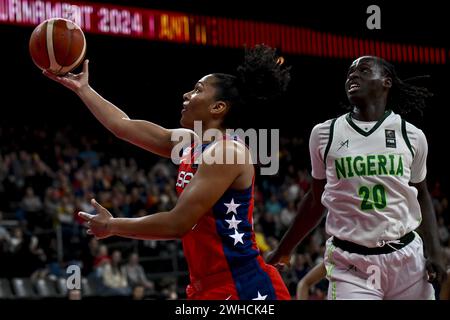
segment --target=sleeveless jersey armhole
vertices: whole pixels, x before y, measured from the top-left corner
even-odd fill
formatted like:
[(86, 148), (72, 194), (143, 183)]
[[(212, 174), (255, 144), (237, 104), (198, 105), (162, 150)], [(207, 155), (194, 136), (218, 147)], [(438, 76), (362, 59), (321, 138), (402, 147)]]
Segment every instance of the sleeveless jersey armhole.
[(406, 127), (406, 122), (403, 118), (402, 120), (401, 127), (402, 135), (411, 153), (413, 158), (414, 158), (414, 152), (411, 145), (410, 141), (407, 134)]
[(326, 165), (326, 159), (330, 148), (332, 143), (334, 130), (334, 126), (337, 119), (335, 118), (334, 118), (331, 123), (330, 127), (328, 143), (327, 144), (324, 155), (324, 159), (323, 160)]

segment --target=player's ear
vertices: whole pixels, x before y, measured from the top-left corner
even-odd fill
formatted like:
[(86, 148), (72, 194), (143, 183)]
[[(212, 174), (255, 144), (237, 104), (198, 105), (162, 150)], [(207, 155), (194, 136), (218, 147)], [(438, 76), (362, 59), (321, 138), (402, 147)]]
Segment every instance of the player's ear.
[(214, 115), (222, 115), (226, 112), (228, 107), (227, 103), (221, 100), (218, 100), (212, 105), (211, 112)]
[(390, 77), (385, 77), (383, 80), (383, 86), (387, 88), (391, 88), (392, 86), (392, 78)]

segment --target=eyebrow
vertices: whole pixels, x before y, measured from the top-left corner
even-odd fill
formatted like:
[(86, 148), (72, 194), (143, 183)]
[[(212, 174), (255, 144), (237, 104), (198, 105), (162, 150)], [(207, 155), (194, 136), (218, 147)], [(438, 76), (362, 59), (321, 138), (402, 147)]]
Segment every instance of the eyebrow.
[(349, 67), (348, 71), (353, 70), (358, 67), (365, 66), (370, 67), (372, 66), (368, 61), (365, 61), (361, 62), (357, 64), (353, 64)]
[(354, 63), (350, 66), (350, 68), (362, 65), (369, 65), (370, 67), (371, 63), (370, 65), (370, 61), (360, 61), (362, 62)]

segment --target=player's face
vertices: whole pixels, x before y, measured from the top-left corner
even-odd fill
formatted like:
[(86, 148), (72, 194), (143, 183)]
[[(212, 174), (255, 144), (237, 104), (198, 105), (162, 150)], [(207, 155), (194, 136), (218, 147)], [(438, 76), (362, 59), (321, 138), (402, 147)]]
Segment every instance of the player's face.
[(208, 75), (198, 81), (194, 87), (194, 89), (188, 92), (183, 95), (183, 107), (181, 113), (182, 114), (180, 122), (183, 127), (193, 129), (194, 127), (194, 121), (206, 121), (211, 118), (210, 109), (216, 102), (215, 96), (216, 90), (213, 84), (214, 82), (214, 76)]
[(383, 94), (387, 90), (386, 77), (384, 71), (381, 65), (375, 57), (367, 56), (359, 58), (353, 62), (348, 71), (345, 86), (346, 94), (351, 104), (358, 105), (358, 101), (365, 100), (372, 98), (376, 98)]

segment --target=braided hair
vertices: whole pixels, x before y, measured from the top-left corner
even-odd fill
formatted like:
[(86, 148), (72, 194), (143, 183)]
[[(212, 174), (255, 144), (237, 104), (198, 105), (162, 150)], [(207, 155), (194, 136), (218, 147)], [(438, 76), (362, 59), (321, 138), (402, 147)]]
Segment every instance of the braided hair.
[(412, 81), (430, 77), (428, 76), (419, 76), (403, 80), (399, 78), (393, 65), (382, 58), (377, 58), (377, 62), (382, 66), (384, 71), (387, 76), (391, 77), (392, 81), (392, 86), (389, 91), (387, 105), (394, 107), (399, 114), (406, 114), (412, 111), (418, 111), (422, 116), (423, 110), (426, 106), (426, 99), (432, 97), (433, 95), (427, 88), (411, 84)]
[(220, 73), (212, 73), (216, 80), (213, 84), (217, 89), (216, 99), (225, 101), (229, 105), (229, 109), (223, 120), (222, 125), (227, 128), (245, 127), (250, 108), (258, 108), (272, 103), (286, 91), (290, 80), (290, 67), (284, 66), (284, 59), (276, 55), (276, 50), (265, 45), (258, 45), (250, 49), (246, 48), (243, 63), (237, 67), (235, 75)]

